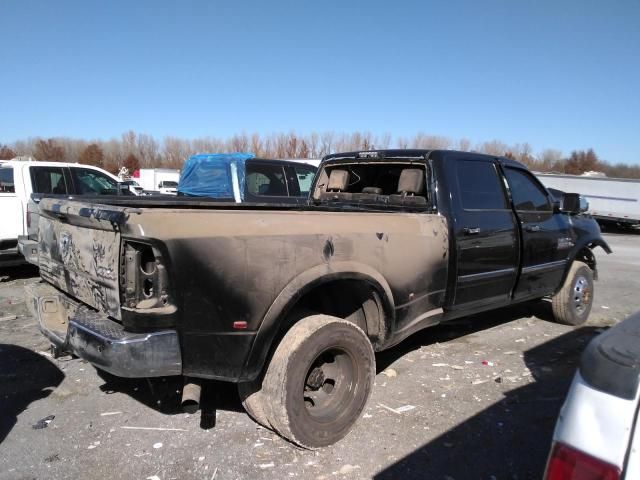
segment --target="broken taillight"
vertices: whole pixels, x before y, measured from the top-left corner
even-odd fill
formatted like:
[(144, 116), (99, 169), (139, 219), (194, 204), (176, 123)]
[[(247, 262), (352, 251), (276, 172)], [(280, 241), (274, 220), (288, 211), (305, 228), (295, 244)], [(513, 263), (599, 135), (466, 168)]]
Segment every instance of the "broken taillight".
[(545, 480), (620, 480), (620, 472), (618, 467), (605, 462), (563, 444), (559, 443), (555, 443), (547, 465)]

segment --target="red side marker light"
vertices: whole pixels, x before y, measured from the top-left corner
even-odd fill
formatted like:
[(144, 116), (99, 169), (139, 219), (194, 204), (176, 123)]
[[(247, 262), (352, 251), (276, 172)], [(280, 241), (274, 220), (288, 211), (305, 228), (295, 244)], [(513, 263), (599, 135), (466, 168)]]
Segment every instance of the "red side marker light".
[(248, 328), (248, 325), (246, 321), (234, 321), (233, 324), (233, 329), (236, 329), (243, 330)]
[(551, 455), (549, 459), (545, 476), (545, 480), (620, 480), (620, 470), (615, 466), (602, 461), (591, 456), (560, 443), (556, 443), (553, 447)]

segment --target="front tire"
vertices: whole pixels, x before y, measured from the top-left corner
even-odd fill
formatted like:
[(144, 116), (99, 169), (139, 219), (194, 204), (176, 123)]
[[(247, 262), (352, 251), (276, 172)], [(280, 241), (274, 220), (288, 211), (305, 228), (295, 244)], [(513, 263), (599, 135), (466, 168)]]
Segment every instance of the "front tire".
[(575, 326), (584, 324), (587, 320), (592, 307), (594, 290), (593, 273), (589, 266), (583, 262), (578, 261), (574, 261), (562, 287), (552, 298), (552, 307), (555, 321), (563, 324)]
[(303, 447), (312, 449), (330, 445), (344, 437), (356, 422), (365, 406), (372, 388), (375, 375), (375, 358), (371, 342), (361, 328), (345, 320), (325, 315), (312, 315), (301, 320), (290, 329), (277, 347), (262, 383), (263, 407), (270, 424), (280, 435)]

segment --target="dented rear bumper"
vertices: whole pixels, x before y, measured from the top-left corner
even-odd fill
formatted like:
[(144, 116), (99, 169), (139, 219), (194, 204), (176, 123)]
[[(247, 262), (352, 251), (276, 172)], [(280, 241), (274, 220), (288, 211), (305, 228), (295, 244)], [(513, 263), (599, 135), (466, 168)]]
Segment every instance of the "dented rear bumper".
[(126, 331), (122, 325), (103, 314), (75, 301), (49, 284), (41, 283), (25, 287), (28, 307), (38, 322), (41, 331), (53, 344), (86, 360), (101, 369), (120, 377), (152, 377), (176, 375), (182, 374), (181, 350), (177, 331), (173, 329), (164, 329), (152, 332), (136, 333)]

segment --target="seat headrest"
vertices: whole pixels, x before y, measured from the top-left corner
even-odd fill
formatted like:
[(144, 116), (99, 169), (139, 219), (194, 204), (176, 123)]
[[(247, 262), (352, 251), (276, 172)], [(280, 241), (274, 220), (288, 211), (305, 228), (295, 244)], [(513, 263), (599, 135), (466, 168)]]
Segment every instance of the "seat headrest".
[(424, 171), (420, 169), (414, 169), (408, 168), (402, 170), (398, 184), (398, 192), (402, 193), (419, 194), (423, 192), (425, 177)]
[(347, 189), (349, 180), (349, 172), (346, 170), (339, 169), (335, 169), (331, 171), (326, 191), (343, 191)]
[(382, 188), (378, 187), (366, 187), (362, 189), (362, 193), (373, 194), (381, 195), (383, 191)]

